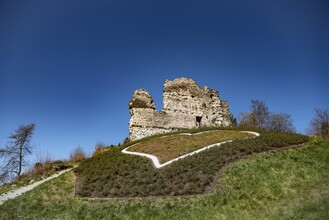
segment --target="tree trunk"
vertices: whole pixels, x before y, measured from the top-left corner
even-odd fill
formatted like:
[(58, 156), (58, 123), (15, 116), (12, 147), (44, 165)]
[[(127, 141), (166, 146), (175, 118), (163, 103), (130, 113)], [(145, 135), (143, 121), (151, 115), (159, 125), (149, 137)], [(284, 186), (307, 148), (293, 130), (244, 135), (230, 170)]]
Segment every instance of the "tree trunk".
[(18, 176), (20, 176), (22, 170), (22, 166), (23, 154), (23, 145), (20, 146), (19, 161), (19, 165)]

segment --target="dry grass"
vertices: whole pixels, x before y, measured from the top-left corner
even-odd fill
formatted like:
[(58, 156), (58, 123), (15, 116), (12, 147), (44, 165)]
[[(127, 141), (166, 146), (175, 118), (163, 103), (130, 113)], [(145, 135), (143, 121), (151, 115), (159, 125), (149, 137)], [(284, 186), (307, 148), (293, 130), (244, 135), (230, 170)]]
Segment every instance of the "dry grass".
[(213, 144), (224, 141), (231, 140), (240, 139), (250, 137), (254, 136), (253, 135), (239, 131), (231, 130), (218, 130), (214, 131), (203, 132), (191, 135), (171, 135), (149, 140), (138, 144), (128, 149), (131, 151), (145, 153), (154, 155), (158, 157), (161, 163), (163, 163), (170, 160), (186, 154), (197, 150), (207, 146)]
[(0, 187), (0, 194), (2, 194), (15, 189), (31, 184), (31, 182), (38, 181), (46, 178), (54, 174), (59, 171), (67, 169), (73, 166), (68, 163), (68, 162), (57, 160), (58, 161), (43, 160), (46, 162), (42, 163), (36, 163), (34, 167), (33, 167), (28, 171), (17, 177), (16, 177), (14, 181), (10, 183), (8, 183)]

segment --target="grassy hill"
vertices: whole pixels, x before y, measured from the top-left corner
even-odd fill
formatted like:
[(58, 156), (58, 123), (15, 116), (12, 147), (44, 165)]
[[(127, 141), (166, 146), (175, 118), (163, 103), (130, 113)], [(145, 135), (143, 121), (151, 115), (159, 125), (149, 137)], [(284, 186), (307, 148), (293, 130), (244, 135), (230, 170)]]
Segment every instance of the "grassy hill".
[[(166, 219), (170, 218), (177, 219), (329, 219), (329, 141), (313, 140), (297, 148), (293, 148), (276, 152), (268, 152), (251, 155), (247, 152), (257, 150), (257, 152), (265, 150), (269, 144), (273, 150), (275, 146), (283, 146), (279, 139), (287, 141), (284, 134), (276, 134), (276, 141), (268, 137), (273, 136), (270, 132), (267, 139), (263, 133), (263, 139), (244, 140), (246, 144), (244, 148), (231, 145), (234, 149), (230, 158), (234, 158), (242, 152), (251, 156), (237, 161), (219, 174), (221, 178), (216, 183), (213, 193), (189, 197), (135, 199), (131, 200), (105, 199), (85, 199), (75, 196), (75, 176), (72, 171), (58, 178), (48, 182), (25, 194), (0, 206), (0, 219), (106, 219)], [(96, 161), (111, 155), (119, 149), (115, 148), (100, 157)], [(89, 165), (95, 158), (84, 163)], [(292, 138), (289, 143), (297, 142)], [(109, 161), (107, 168), (112, 166)], [(215, 166), (212, 162), (211, 166)]]
[(229, 140), (244, 139), (242, 138), (254, 137), (254, 135), (244, 132), (233, 130), (211, 130), (192, 134), (188, 133), (184, 133), (171, 135), (167, 135), (157, 138), (148, 139), (139, 143), (135, 144), (129, 148), (129, 151), (145, 153), (157, 156), (162, 164), (165, 162), (186, 154), (197, 150), (210, 145)]
[[(156, 170), (149, 159), (138, 156), (122, 154), (121, 150), (127, 146), (111, 148), (106, 153), (94, 157), (81, 163), (76, 171), (77, 179), (76, 194), (82, 197), (109, 197), (113, 198), (132, 197), (167, 196), (180, 196), (193, 195), (212, 192), (218, 178), (218, 174), (229, 164), (252, 154), (285, 148), (307, 142), (309, 137), (292, 133), (262, 132), (260, 137), (249, 139), (238, 139), (230, 143), (225, 144), (219, 147), (215, 147), (200, 153), (175, 162), (168, 166)], [(203, 146), (213, 139), (213, 131), (203, 135), (204, 139), (199, 137), (198, 145)], [(168, 138), (164, 139), (160, 138), (149, 138), (140, 142), (142, 146), (150, 142), (165, 142)], [(230, 131), (230, 138), (234, 137), (239, 138), (240, 131)], [(193, 146), (195, 142), (191, 141), (188, 144)], [(177, 144), (177, 149), (181, 146)]]

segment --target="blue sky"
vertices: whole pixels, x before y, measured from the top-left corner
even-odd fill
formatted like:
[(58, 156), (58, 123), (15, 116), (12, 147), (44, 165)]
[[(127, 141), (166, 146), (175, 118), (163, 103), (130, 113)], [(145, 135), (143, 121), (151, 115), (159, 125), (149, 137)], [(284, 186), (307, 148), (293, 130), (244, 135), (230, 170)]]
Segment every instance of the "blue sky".
[(35, 1), (1, 0), (0, 5), (0, 143), (2, 147), (8, 140), (8, 136), (19, 125), (33, 122), (37, 125), (33, 141), (39, 151), (48, 153), (56, 159), (63, 159), (78, 145), (91, 153), (98, 140), (108, 144), (117, 144), (128, 136), (129, 109), (128, 104), (135, 89), (144, 88), (152, 95), (158, 109), (162, 109), (162, 96), (163, 84), (166, 79), (174, 79), (178, 77), (193, 77), (200, 85), (219, 90), (221, 98), (228, 101), (232, 113), (236, 116), (243, 111), (248, 111), (251, 98), (265, 101), (271, 111), (291, 114), (298, 132), (304, 133), (310, 122), (315, 107), (329, 108), (328, 88), (329, 76), (329, 4), (328, 0), (240, 1), (170, 1), (148, 1), (108, 0), (91, 1), (77, 0)]

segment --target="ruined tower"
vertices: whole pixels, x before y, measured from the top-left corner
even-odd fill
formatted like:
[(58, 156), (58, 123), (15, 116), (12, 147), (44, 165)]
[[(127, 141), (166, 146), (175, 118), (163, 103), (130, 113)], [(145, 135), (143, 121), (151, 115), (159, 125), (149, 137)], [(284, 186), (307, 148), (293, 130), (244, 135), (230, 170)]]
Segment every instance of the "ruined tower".
[(133, 97), (129, 103), (129, 108), (131, 116), (129, 126), (130, 140), (137, 140), (151, 135), (173, 131), (184, 128), (192, 128), (204, 126), (227, 126), (231, 125), (232, 115), (229, 110), (227, 101), (221, 100), (217, 91), (206, 87), (202, 88), (191, 78), (178, 78), (172, 81), (168, 80), (164, 83), (163, 98), (163, 111), (157, 111), (153, 100), (150, 94), (144, 89), (139, 89), (134, 92)]

